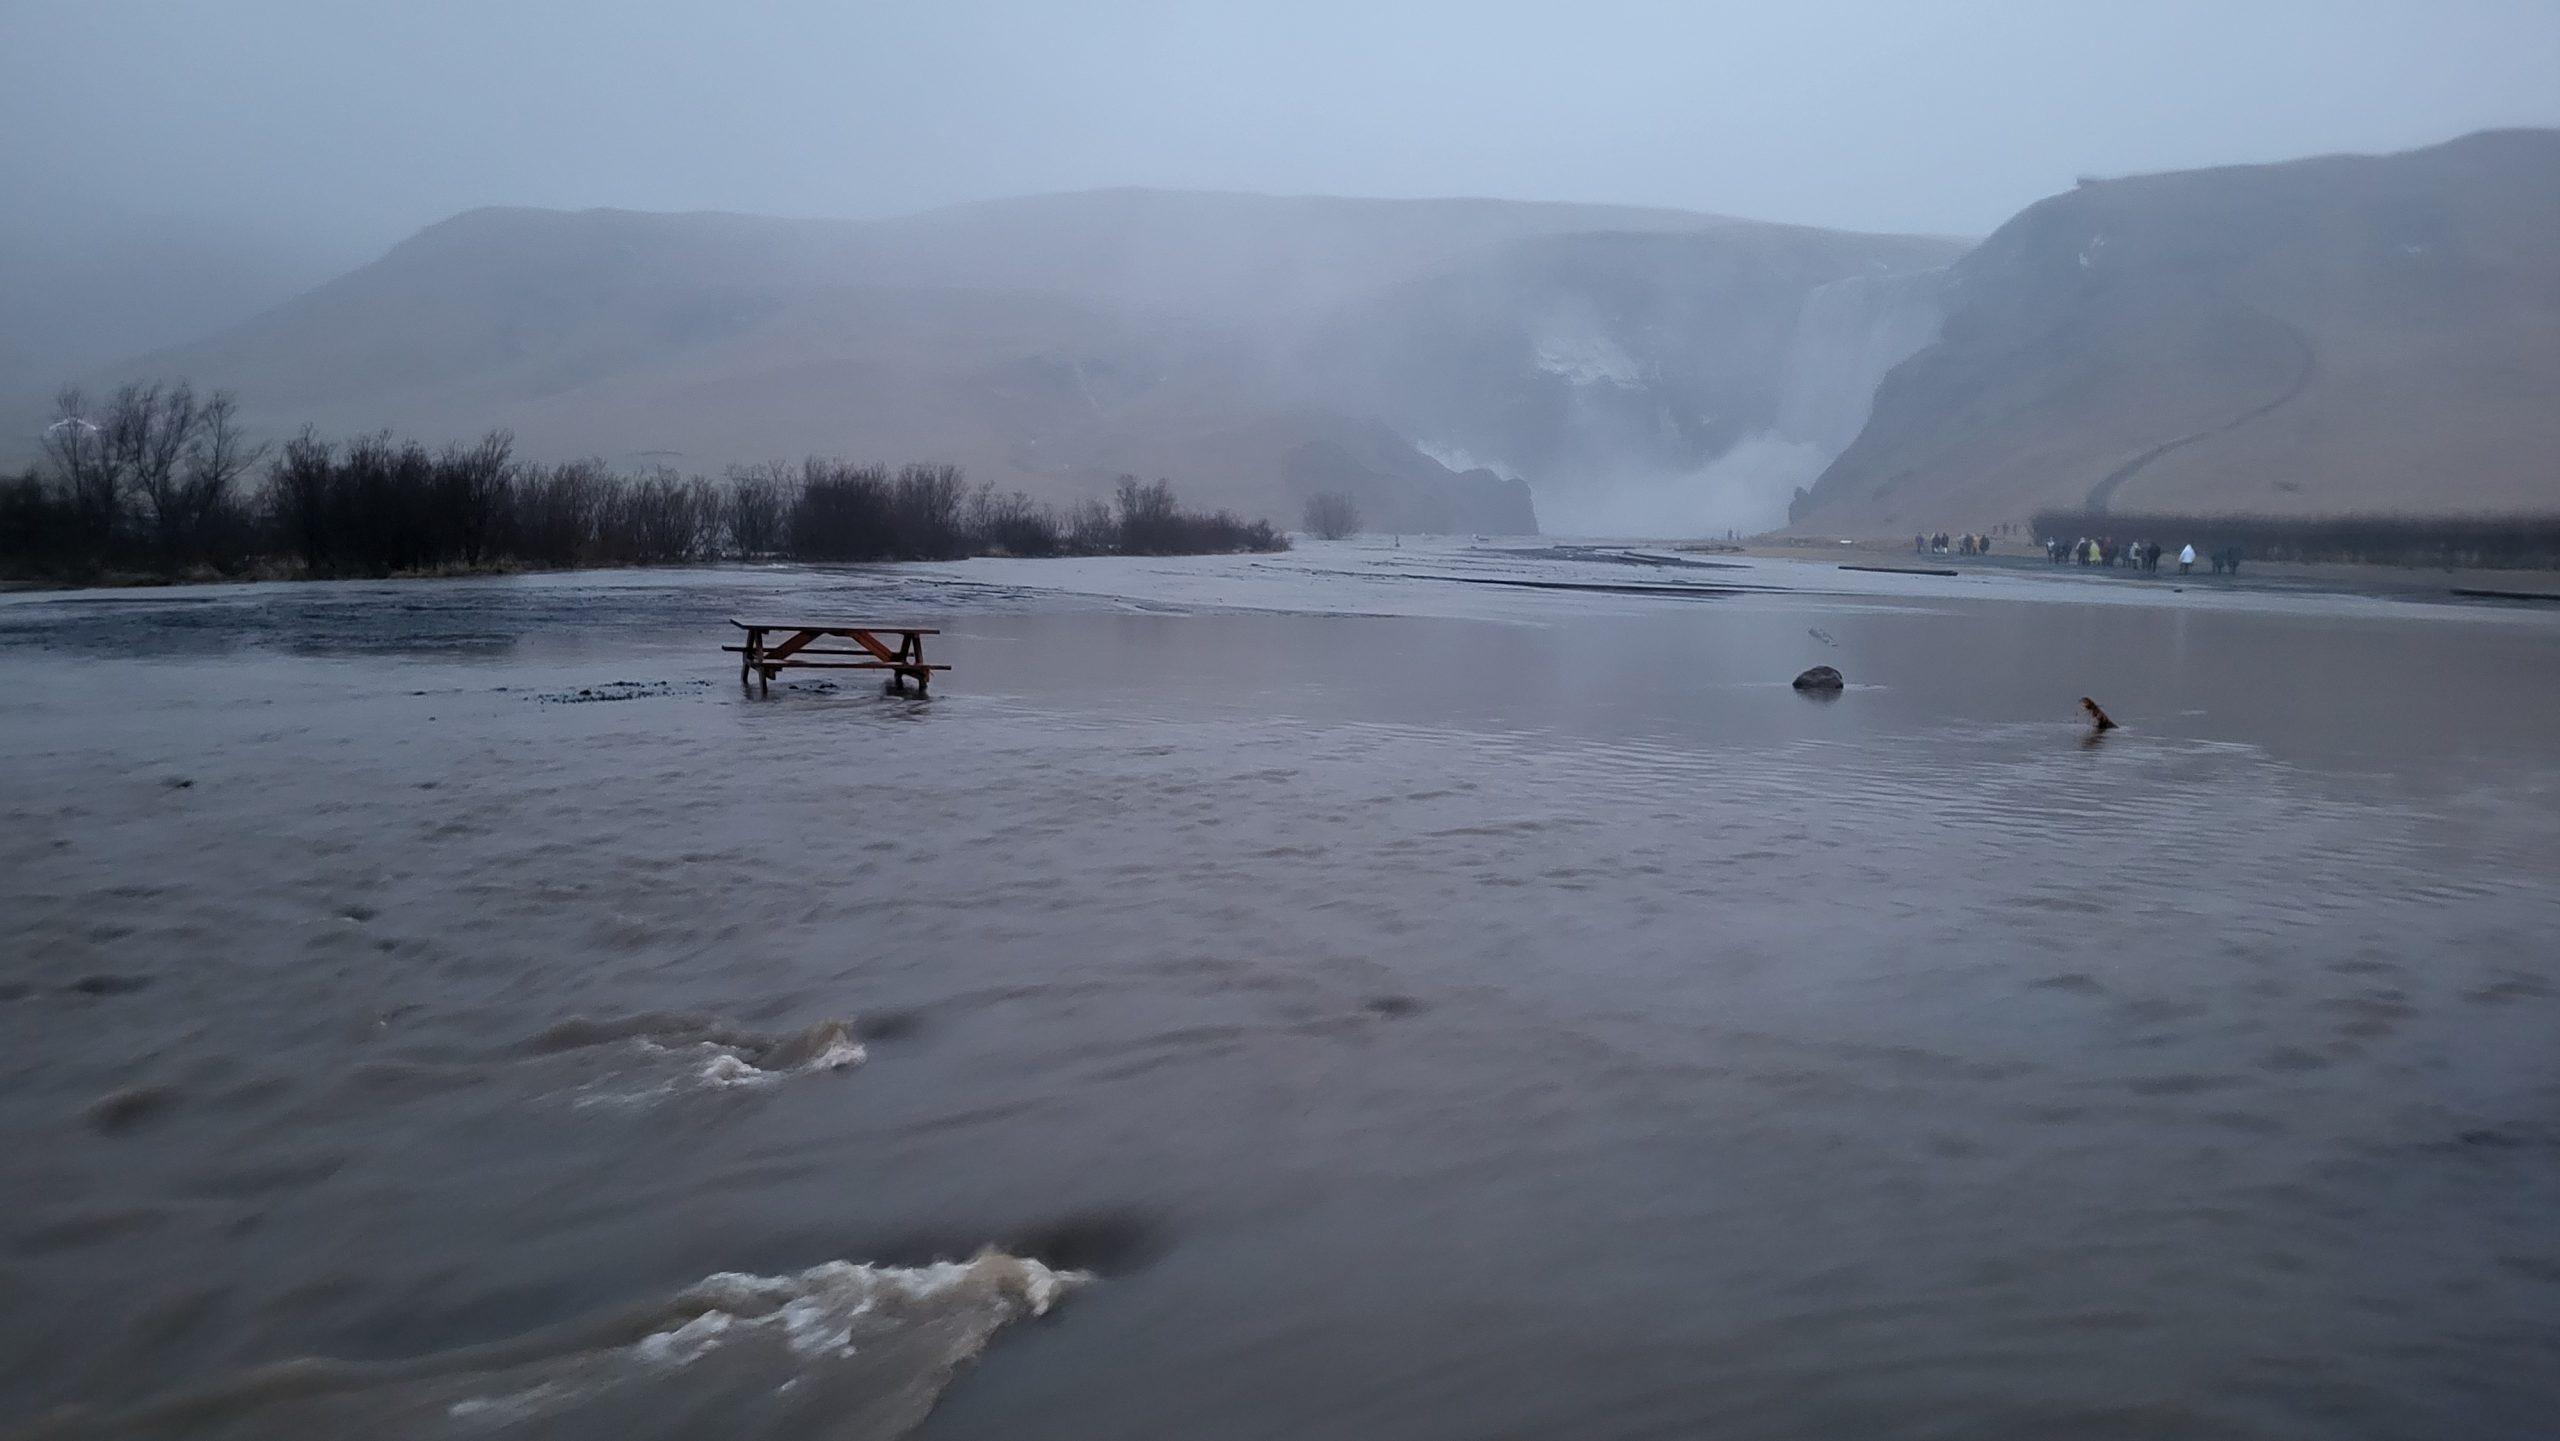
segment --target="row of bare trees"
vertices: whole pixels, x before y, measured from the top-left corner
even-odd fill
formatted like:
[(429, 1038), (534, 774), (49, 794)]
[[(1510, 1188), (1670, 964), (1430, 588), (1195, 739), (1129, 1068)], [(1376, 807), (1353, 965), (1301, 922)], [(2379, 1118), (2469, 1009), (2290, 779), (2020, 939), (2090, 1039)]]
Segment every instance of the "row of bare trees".
[(0, 486), (0, 568), (25, 577), (72, 578), (121, 573), (193, 574), (283, 571), (318, 576), (388, 575), (516, 564), (559, 568), (763, 558), (821, 561), (944, 559), (969, 555), (1162, 554), (1284, 549), (1288, 541), (1265, 522), (1182, 510), (1168, 482), (1122, 477), (1113, 501), (1090, 500), (1061, 513), (1023, 495), (970, 487), (956, 465), (859, 465), (833, 459), (733, 468), (718, 480), (658, 468), (629, 474), (594, 461), (542, 465), (516, 459), (506, 432), (436, 449), (381, 433), (338, 444), (307, 431), (273, 451), (243, 442), (229, 395), (201, 400), (181, 386), (123, 388), (93, 412), (78, 391), (66, 391), (45, 438), (46, 466)]

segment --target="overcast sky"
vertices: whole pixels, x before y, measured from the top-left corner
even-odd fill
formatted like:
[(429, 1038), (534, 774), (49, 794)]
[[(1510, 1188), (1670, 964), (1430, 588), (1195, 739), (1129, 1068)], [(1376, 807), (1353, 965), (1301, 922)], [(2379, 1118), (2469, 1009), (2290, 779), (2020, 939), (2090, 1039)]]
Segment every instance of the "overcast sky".
[(1002, 194), (1126, 184), (1400, 196), (1462, 194), (1656, 204), (1845, 227), (1978, 234), (2081, 173), (2110, 173), (2426, 144), (2485, 126), (2560, 123), (2560, 4), (2552, 0), (2153, 0), (1890, 3), (1516, 4), (1493, 0), (1150, 4), (949, 0), (894, 4), (289, 0), (0, 0), (0, 184), (15, 200), (3, 225), (86, 209), (248, 225), (332, 250), (373, 251), (446, 214), (485, 203), (871, 216)]

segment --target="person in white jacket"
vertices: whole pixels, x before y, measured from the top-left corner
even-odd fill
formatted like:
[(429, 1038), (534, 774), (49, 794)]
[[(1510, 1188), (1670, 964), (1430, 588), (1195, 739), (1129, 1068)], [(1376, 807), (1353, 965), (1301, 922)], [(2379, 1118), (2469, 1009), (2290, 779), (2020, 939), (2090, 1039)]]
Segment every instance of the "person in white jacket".
[(2195, 548), (2190, 542), (2182, 548), (2179, 555), (2179, 574), (2184, 575), (2188, 574), (2196, 558)]

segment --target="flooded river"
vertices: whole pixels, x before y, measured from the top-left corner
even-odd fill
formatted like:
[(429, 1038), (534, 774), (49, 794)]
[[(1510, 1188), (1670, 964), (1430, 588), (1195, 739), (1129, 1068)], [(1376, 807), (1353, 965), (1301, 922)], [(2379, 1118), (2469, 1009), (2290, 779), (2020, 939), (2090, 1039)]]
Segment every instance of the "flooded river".
[[(1857, 575), (1801, 563), (1633, 564), (1604, 552), (1366, 545), (1259, 558), (676, 572), (0, 597), (0, 1156), (0, 1436), (1377, 1438), (2527, 1437), (2560, 1410), (2560, 617), (2520, 608), (2218, 592), (2198, 583)], [(730, 615), (928, 623), (954, 671), (925, 703), (802, 674), (751, 701), (718, 651)], [(1786, 683), (1821, 662), (1851, 682), (1828, 701)], [(2091, 744), (2074, 710), (2085, 693), (2125, 726)]]

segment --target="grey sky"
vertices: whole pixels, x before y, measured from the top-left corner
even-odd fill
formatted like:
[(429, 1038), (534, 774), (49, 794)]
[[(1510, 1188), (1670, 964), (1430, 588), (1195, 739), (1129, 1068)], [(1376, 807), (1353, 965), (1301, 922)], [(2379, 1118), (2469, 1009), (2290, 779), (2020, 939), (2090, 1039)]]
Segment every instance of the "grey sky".
[(1001, 194), (1123, 184), (1389, 195), (1464, 194), (1661, 204), (1844, 227), (1979, 233), (2082, 172), (2109, 173), (2425, 144), (2484, 126), (2560, 123), (2560, 5), (2543, 0), (1851, 4), (1769, 0), (1748, 4), (1279, 3), (585, 3), (0, 0), (0, 175), (19, 225), (59, 204), (244, 225), (330, 250), (371, 251), (444, 214), (485, 203), (870, 215)]

